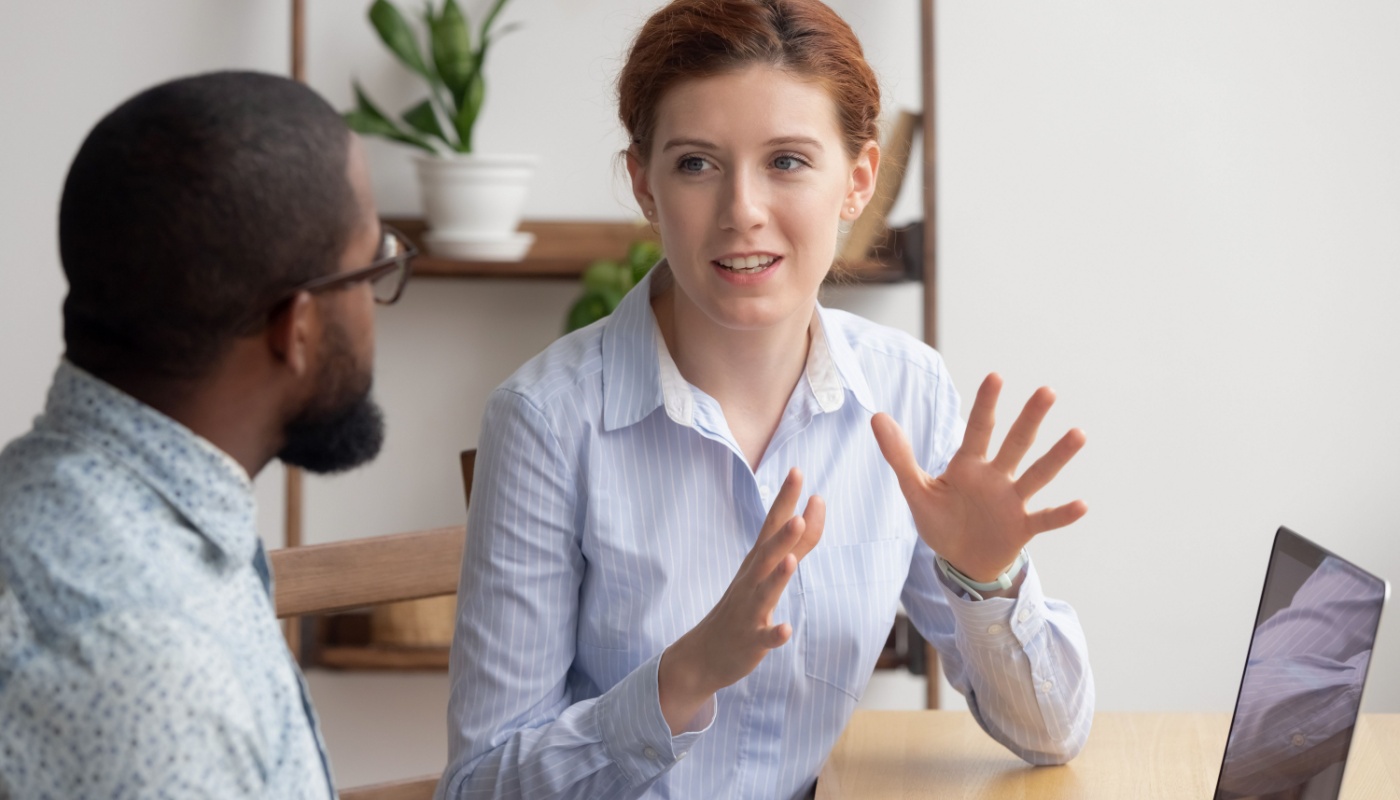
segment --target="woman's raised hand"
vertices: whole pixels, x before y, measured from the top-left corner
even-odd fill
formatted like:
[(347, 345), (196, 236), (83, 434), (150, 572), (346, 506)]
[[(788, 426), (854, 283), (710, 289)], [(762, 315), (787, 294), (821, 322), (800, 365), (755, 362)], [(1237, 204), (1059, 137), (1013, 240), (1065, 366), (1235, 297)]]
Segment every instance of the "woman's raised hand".
[(803, 480), (796, 467), (790, 471), (768, 513), (756, 541), (725, 593), (706, 617), (665, 651), (659, 669), (659, 689), (662, 711), (674, 734), (681, 732), (718, 690), (734, 683), (751, 673), (771, 649), (781, 646), (792, 636), (790, 623), (772, 624), (772, 613), (800, 560), (816, 545), (822, 534), (825, 515), (824, 501), (818, 496), (811, 496), (801, 517), (794, 515)]
[(1056, 398), (1048, 387), (1042, 387), (1033, 394), (1010, 429), (996, 457), (988, 461), (988, 452), (995, 421), (995, 408), (1003, 381), (994, 372), (982, 382), (969, 417), (962, 445), (940, 477), (932, 477), (920, 468), (907, 436), (889, 414), (876, 414), (871, 424), (885, 460), (893, 467), (922, 539), (947, 562), (975, 581), (991, 582), (1014, 561), (1021, 548), (1037, 534), (1072, 524), (1087, 512), (1086, 504), (1080, 500), (1031, 513), (1025, 506), (1032, 496), (1049, 483), (1085, 443), (1085, 433), (1073, 428), (1017, 478), (1015, 472), (1035, 440), (1039, 426)]

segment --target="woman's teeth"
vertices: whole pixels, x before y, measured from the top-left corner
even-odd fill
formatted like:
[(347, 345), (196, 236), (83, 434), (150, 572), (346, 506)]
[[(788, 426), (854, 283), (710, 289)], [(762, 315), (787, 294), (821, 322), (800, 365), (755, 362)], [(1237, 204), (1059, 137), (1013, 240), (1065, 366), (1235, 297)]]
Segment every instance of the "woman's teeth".
[(751, 273), (760, 271), (770, 266), (778, 260), (776, 256), (766, 255), (749, 255), (751, 256), (720, 259), (715, 263), (731, 271)]

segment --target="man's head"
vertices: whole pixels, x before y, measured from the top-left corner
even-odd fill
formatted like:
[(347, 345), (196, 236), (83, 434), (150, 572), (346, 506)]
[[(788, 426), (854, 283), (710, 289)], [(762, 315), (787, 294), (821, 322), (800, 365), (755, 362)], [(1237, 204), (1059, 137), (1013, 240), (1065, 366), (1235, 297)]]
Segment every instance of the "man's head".
[(383, 438), (381, 415), (370, 397), (373, 353), (372, 289), (366, 281), (344, 282), (302, 292), (301, 287), (377, 262), (383, 242), (361, 148), (332, 107), (304, 85), (270, 75), (229, 71), (173, 81), (142, 92), (110, 113), (91, 131), (70, 168), (60, 210), (60, 250), (70, 289), (63, 308), (67, 356), (75, 364), (108, 381), (192, 387), (213, 385), (244, 394), (248, 409), (265, 408), (282, 440), (274, 443), (284, 461), (316, 471), (342, 470), (374, 457)]

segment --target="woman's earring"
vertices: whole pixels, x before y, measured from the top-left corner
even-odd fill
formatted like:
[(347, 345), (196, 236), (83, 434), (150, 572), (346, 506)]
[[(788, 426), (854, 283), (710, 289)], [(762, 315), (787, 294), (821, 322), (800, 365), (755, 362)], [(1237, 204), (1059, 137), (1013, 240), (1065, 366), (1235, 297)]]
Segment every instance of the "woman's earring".
[(853, 215), (857, 213), (857, 210), (855, 206), (852, 206), (848, 208), (849, 213)]

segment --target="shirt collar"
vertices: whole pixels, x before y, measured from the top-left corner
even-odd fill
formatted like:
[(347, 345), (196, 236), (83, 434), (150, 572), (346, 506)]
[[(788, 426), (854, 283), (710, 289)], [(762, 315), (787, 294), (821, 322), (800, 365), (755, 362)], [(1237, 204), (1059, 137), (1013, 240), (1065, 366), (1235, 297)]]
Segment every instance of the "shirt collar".
[[(664, 258), (626, 295), (606, 321), (602, 337), (604, 413), (604, 430), (614, 430), (637, 423), (662, 405), (673, 420), (688, 427), (694, 424), (694, 398), (689, 383), (682, 377), (666, 347), (651, 306), (655, 276), (669, 268)], [(818, 304), (813, 319), (805, 376), (821, 411), (829, 413), (842, 408), (848, 390), (868, 413), (876, 412), (868, 383), (843, 332), (841, 314), (828, 311)]]
[(185, 426), (65, 360), (59, 364), (40, 425), (72, 435), (98, 447), (138, 475), (222, 553), (235, 562), (244, 563), (252, 559), (257, 546), (253, 484), (244, 469), (226, 453)]

